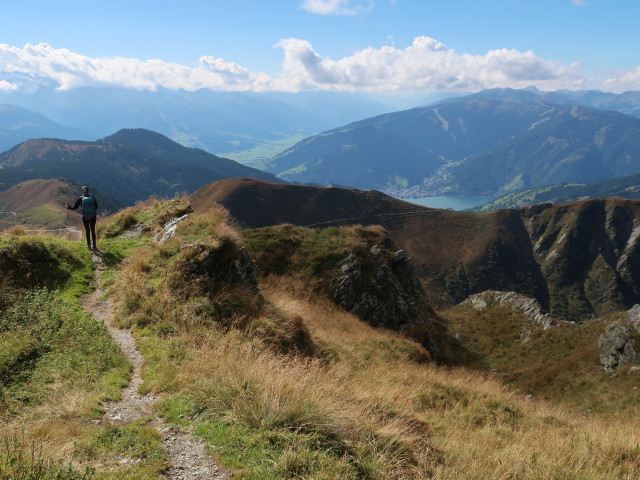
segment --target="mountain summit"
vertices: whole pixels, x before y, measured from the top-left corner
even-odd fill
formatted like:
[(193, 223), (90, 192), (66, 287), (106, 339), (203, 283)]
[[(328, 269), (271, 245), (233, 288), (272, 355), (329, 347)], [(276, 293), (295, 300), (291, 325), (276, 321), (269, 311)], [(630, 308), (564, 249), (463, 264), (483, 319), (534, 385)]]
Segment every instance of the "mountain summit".
[(640, 168), (636, 160), (640, 155), (640, 119), (616, 112), (600, 110), (575, 103), (562, 96), (515, 90), (491, 90), (430, 106), (382, 115), (346, 125), (306, 139), (272, 159), (266, 166), (267, 170), (287, 180), (380, 189), (399, 196), (421, 196), (443, 194), (474, 195), (488, 195), (537, 186), (579, 181), (584, 183), (637, 173)]
[(208, 182), (235, 176), (251, 177), (276, 182), (281, 182), (275, 176), (208, 153), (199, 149), (184, 147), (160, 134), (145, 129), (126, 129), (94, 142), (71, 141), (55, 139), (33, 139), (22, 143), (0, 155), (0, 191), (26, 180), (39, 178), (46, 179), (65, 177), (80, 183), (90, 184), (128, 204), (156, 195), (164, 196), (194, 191)]

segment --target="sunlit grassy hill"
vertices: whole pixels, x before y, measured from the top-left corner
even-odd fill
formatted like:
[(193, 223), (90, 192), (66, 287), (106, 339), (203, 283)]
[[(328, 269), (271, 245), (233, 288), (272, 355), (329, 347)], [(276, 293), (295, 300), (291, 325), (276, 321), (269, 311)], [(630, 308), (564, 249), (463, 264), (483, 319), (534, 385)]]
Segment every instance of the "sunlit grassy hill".
[[(68, 212), (65, 207), (65, 201), (73, 204), (81, 193), (82, 184), (61, 178), (47, 180), (39, 179), (28, 180), (18, 184), (0, 193), (0, 223), (0, 229), (5, 229), (17, 225), (26, 225), (31, 229), (53, 230), (58, 229), (78, 229), (82, 227), (81, 217), (79, 210)], [(124, 203), (104, 193), (91, 188), (90, 193), (96, 196), (100, 207), (99, 213), (113, 213), (124, 207)]]
[[(145, 360), (142, 390), (159, 394), (156, 410), (176, 428), (190, 427), (211, 447), (210, 453), (238, 479), (441, 479), (518, 478), (633, 479), (640, 475), (638, 413), (629, 394), (627, 408), (595, 408), (589, 417), (546, 394), (549, 385), (509, 385), (485, 368), (486, 362), (502, 364), (491, 356), (493, 351), (513, 357), (529, 355), (526, 350), (502, 345), (512, 341), (511, 324), (493, 311), (478, 314), (463, 307), (442, 314), (452, 333), (464, 333), (469, 352), (458, 360), (472, 367), (449, 367), (429, 362), (429, 350), (400, 331), (377, 328), (339, 307), (325, 289), (334, 256), (387, 248), (384, 231), (378, 227), (335, 228), (325, 232), (303, 228), (237, 232), (224, 209), (213, 203), (195, 213), (186, 199), (144, 202), (101, 222), (100, 244), (107, 268), (101, 284), (115, 304), (115, 322), (132, 330)], [(112, 425), (99, 418), (100, 399), (116, 396), (128, 368), (101, 326), (78, 311), (78, 293), (90, 289), (89, 256), (78, 243), (47, 236), (30, 236), (17, 229), (0, 237), (2, 272), (1, 354), (0, 439), (0, 478), (16, 478), (16, 463), (43, 478), (160, 479), (165, 462), (152, 426), (146, 424)], [(591, 392), (603, 401), (617, 388), (632, 389), (630, 376)], [(565, 354), (563, 333), (553, 334), (553, 354)], [(513, 365), (513, 376), (527, 377), (525, 359)], [(174, 218), (183, 218), (170, 233), (162, 226)], [(578, 357), (594, 362), (590, 345)], [(584, 364), (576, 360), (566, 365), (575, 371)], [(570, 337), (591, 342), (595, 334)], [(27, 454), (36, 446), (35, 464)], [(527, 400), (526, 393), (535, 393), (537, 401)], [(300, 241), (286, 252), (292, 238)], [(278, 236), (287, 234), (278, 249)]]

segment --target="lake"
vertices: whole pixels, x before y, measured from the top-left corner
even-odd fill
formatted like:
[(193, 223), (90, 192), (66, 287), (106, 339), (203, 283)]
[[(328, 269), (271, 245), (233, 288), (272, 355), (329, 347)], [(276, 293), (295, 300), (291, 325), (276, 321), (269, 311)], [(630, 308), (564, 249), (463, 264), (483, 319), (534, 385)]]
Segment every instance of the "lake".
[(412, 203), (424, 206), (435, 208), (459, 210), (463, 210), (483, 204), (492, 199), (492, 197), (486, 196), (444, 196), (437, 196), (414, 198), (399, 198), (402, 200)]

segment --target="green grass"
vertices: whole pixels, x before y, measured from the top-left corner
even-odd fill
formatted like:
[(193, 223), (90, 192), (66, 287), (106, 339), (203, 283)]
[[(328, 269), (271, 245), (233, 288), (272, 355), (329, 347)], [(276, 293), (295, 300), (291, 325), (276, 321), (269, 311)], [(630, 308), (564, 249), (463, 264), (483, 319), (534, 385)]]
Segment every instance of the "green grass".
[(144, 421), (137, 421), (128, 425), (101, 425), (92, 429), (81, 439), (77, 442), (74, 451), (75, 456), (81, 461), (99, 465), (95, 470), (97, 479), (106, 480), (134, 480), (163, 478), (161, 474), (168, 466), (167, 460), (163, 450), (159, 432)]
[[(18, 415), (24, 408), (45, 403), (52, 392), (58, 392), (63, 388), (80, 390), (99, 397), (116, 397), (129, 368), (116, 345), (112, 343), (104, 327), (54, 291), (37, 290), (22, 294), (16, 303), (0, 314), (0, 331), (2, 335), (0, 342), (0, 409), (4, 414)], [(95, 416), (99, 407), (94, 403), (88, 411), (80, 412), (76, 415)]]
[(163, 402), (161, 406), (163, 414), (168, 421), (183, 426), (193, 426), (195, 434), (201, 437), (215, 447), (214, 455), (222, 463), (234, 472), (234, 479), (251, 480), (265, 480), (291, 478), (327, 479), (359, 479), (357, 468), (349, 462), (342, 447), (318, 436), (293, 430), (277, 430), (265, 428), (254, 428), (234, 421), (221, 418), (213, 419), (208, 415), (198, 418), (203, 412), (194, 399), (188, 396), (174, 395)]
[(250, 252), (259, 266), (264, 277), (271, 274), (280, 275), (289, 274), (301, 276), (316, 284), (328, 281), (337, 269), (338, 262), (346, 256), (345, 251), (366, 248), (367, 243), (384, 244), (386, 235), (380, 227), (365, 227), (313, 229), (288, 225), (241, 231)]
[(637, 377), (626, 374), (630, 366), (622, 368), (617, 375), (606, 374), (599, 363), (598, 338), (603, 332), (608, 321), (600, 319), (587, 320), (579, 324), (562, 323), (547, 330), (537, 327), (531, 328), (531, 339), (522, 344), (520, 336), (524, 323), (530, 323), (522, 313), (498, 305), (479, 312), (462, 304), (440, 314), (448, 321), (452, 332), (460, 334), (464, 337), (463, 345), (471, 354), (460, 363), (471, 368), (487, 371), (494, 370), (502, 377), (503, 381), (525, 394), (532, 394), (539, 398), (563, 404), (580, 413), (587, 411), (612, 416), (625, 411), (635, 411), (640, 409), (640, 394), (637, 389)]
[(90, 255), (80, 241), (71, 241), (47, 235), (0, 235), (0, 270), (3, 274), (3, 282), (13, 288), (19, 289), (26, 288), (58, 288), (64, 298), (77, 298), (81, 295), (90, 291), (93, 276)]
[(263, 169), (268, 163), (271, 158), (289, 148), (307, 137), (303, 135), (296, 135), (278, 140), (268, 142), (246, 150), (218, 154), (221, 156), (232, 159), (245, 165)]
[[(0, 478), (33, 480), (130, 479), (156, 478), (146, 473), (127, 475), (120, 468), (108, 474), (101, 471), (102, 464), (115, 448), (108, 444), (92, 458), (93, 468), (68, 467), (72, 458), (75, 466), (81, 456), (72, 445), (86, 444), (91, 436), (91, 421), (101, 417), (101, 401), (119, 398), (122, 387), (127, 383), (130, 365), (108, 335), (105, 326), (83, 312), (79, 301), (82, 294), (91, 291), (93, 278), (91, 258), (80, 242), (40, 235), (5, 235), (0, 238), (0, 254), (4, 269), (4, 307), (0, 312), (0, 421), (3, 427), (0, 436)], [(149, 468), (146, 461), (125, 470), (159, 471), (159, 467)], [(95, 443), (105, 443), (104, 438), (97, 436)], [(135, 426), (141, 433), (149, 427)]]
[(91, 480), (95, 478), (93, 470), (89, 468), (81, 469), (75, 469), (70, 465), (58, 460), (47, 459), (42, 456), (41, 447), (17, 437), (0, 440), (0, 479), (5, 480)]

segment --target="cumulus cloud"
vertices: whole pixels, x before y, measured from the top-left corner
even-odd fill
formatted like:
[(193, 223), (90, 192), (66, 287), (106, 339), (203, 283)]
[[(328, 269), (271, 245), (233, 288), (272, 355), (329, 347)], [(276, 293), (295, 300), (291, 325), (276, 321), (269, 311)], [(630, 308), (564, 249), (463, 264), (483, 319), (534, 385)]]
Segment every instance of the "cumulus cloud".
[(0, 80), (0, 91), (8, 92), (17, 90), (18, 86), (5, 80)]
[(262, 90), (268, 82), (268, 77), (263, 74), (251, 72), (236, 64), (212, 57), (201, 57), (199, 67), (193, 68), (156, 59), (142, 61), (134, 58), (113, 57), (107, 58), (91, 58), (63, 49), (56, 49), (47, 44), (29, 45), (21, 48), (0, 44), (0, 72), (26, 74), (33, 77), (48, 78), (56, 82), (60, 90), (69, 90), (77, 87), (108, 85), (144, 90), (155, 90), (159, 87), (175, 89), (195, 90), (199, 88), (245, 90)]
[(511, 49), (496, 49), (482, 55), (459, 54), (431, 37), (417, 37), (405, 50), (390, 46), (364, 49), (348, 57), (337, 60), (321, 57), (308, 41), (292, 38), (281, 41), (276, 45), (284, 50), (284, 59), (282, 76), (288, 80), (289, 85), (299, 88), (328, 88), (344, 90), (420, 90), (424, 91), (451, 90), (467, 91), (495, 87), (523, 87), (534, 85), (544, 88), (573, 88), (582, 86), (586, 81), (580, 73), (578, 65), (565, 66), (540, 58), (530, 51), (522, 52)]
[(640, 90), (640, 66), (630, 70), (622, 70), (611, 73), (613, 76), (603, 81), (604, 88), (609, 91), (620, 92)]
[(373, 0), (365, 1), (367, 0), (302, 0), (301, 4), (301, 8), (311, 13), (322, 15), (354, 15), (368, 12), (373, 9)]
[(585, 77), (578, 64), (567, 65), (541, 58), (531, 51), (498, 48), (479, 55), (459, 53), (434, 39), (425, 36), (416, 38), (406, 49), (388, 45), (377, 48), (370, 47), (338, 59), (333, 59), (320, 55), (309, 41), (295, 38), (281, 40), (275, 46), (282, 49), (283, 59), (281, 72), (275, 76), (254, 72), (244, 66), (213, 56), (202, 56), (195, 68), (157, 59), (146, 60), (118, 57), (92, 58), (64, 49), (57, 49), (47, 44), (30, 45), (20, 48), (0, 44), (0, 91), (25, 90), (34, 79), (43, 79), (63, 90), (89, 86), (112, 86), (144, 90), (155, 90), (159, 88), (194, 90), (200, 89), (250, 91), (349, 90), (384, 91), (418, 91), (422, 92), (451, 91), (469, 92), (487, 88), (502, 87), (521, 88), (533, 85), (543, 90), (604, 88), (615, 91), (640, 89), (640, 69), (617, 73), (604, 83)]

